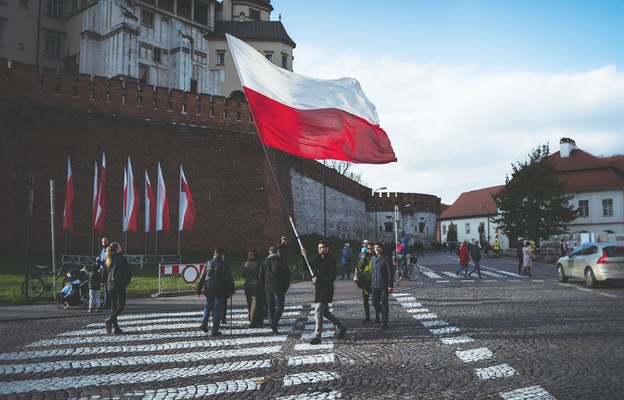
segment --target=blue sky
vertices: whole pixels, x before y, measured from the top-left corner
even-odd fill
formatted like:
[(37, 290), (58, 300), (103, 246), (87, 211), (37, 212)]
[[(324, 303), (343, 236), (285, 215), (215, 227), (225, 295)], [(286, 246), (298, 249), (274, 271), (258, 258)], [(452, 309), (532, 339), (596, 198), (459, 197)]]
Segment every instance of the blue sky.
[(578, 147), (595, 155), (624, 154), (624, 1), (442, 0), (428, 1), (272, 0), (274, 21), (281, 14), (283, 24), (296, 44), (294, 65), (295, 73), (326, 79), (347, 76), (357, 78), (370, 99), (377, 107), (382, 127), (387, 131), (399, 159), (398, 163), (380, 166), (354, 165), (355, 169), (362, 171), (364, 183), (373, 188), (387, 186), (389, 191), (429, 193), (439, 196), (450, 205), (462, 192), (502, 184), (513, 163), (525, 160), (532, 148), (548, 143), (552, 152), (558, 151), (561, 136), (575, 139)]

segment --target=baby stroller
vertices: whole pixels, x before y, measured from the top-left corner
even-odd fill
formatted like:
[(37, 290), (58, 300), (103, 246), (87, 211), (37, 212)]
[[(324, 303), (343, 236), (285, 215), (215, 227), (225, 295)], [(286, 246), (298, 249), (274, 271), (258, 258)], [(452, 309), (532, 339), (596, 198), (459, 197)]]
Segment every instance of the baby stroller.
[(84, 308), (88, 307), (88, 280), (84, 271), (80, 271), (76, 269), (71, 271), (70, 272), (71, 280), (59, 293), (57, 299), (57, 306), (61, 309), (65, 310), (72, 306), (79, 306)]

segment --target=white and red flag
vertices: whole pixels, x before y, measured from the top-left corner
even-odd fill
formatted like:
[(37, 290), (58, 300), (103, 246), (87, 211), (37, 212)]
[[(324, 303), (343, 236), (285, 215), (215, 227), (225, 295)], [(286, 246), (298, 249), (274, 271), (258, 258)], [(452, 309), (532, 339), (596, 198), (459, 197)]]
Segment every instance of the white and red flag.
[(170, 220), (166, 190), (161, 168), (160, 163), (158, 163), (158, 188), (157, 195), (156, 218), (156, 231), (164, 230), (165, 231), (169, 231), (170, 227)]
[(323, 80), (306, 77), (276, 66), (256, 50), (242, 41), (226, 33), (227, 40), (261, 140), (264, 145), (276, 148), (304, 158), (315, 159), (332, 159), (360, 163), (382, 164), (396, 161), (396, 157), (386, 132), (380, 127), (376, 108), (367, 98), (356, 79), (344, 78), (333, 80)]
[(151, 183), (148, 176), (147, 170), (145, 170), (145, 232), (149, 232), (155, 227), (156, 215), (156, 200)]
[[(124, 210), (123, 231), (137, 232), (137, 221), (139, 204), (140, 200), (138, 191), (134, 183), (134, 180), (130, 157), (128, 157), (127, 171), (125, 175), (124, 194)], [(127, 187), (126, 184), (126, 179), (127, 181)]]
[(94, 230), (102, 234), (104, 233), (105, 204), (105, 197), (106, 175), (106, 167), (105, 154), (103, 154), (102, 162), (100, 179), (98, 188), (97, 193), (97, 203), (94, 209), (95, 214), (94, 219)]
[(179, 231), (186, 230), (192, 231), (195, 219), (195, 206), (182, 166), (180, 166), (180, 186), (179, 209)]
[(95, 221), (97, 209), (98, 189), (98, 172), (97, 161), (95, 161), (94, 164), (94, 181), (93, 188), (92, 219), (92, 229), (95, 229)]
[(70, 159), (68, 156), (68, 170), (67, 177), (66, 194), (64, 211), (63, 216), (63, 229), (69, 231), (73, 231), (72, 209), (72, 205), (74, 198), (74, 188), (73, 179), (70, 161)]

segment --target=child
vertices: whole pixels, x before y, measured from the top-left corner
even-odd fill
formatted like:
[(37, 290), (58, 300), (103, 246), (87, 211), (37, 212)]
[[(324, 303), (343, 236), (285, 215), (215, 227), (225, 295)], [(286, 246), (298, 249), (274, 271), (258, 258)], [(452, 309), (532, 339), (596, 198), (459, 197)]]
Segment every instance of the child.
[(87, 275), (89, 284), (89, 306), (87, 311), (90, 313), (93, 312), (100, 312), (100, 299), (101, 279), (101, 275), (98, 269), (90, 265), (83, 267)]

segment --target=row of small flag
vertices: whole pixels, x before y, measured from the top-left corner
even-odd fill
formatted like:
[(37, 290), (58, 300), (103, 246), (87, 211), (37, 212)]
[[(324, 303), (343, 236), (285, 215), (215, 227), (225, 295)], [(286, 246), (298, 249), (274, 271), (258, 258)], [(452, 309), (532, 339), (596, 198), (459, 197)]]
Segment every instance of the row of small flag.
[[(158, 187), (155, 195), (146, 169), (145, 173), (145, 232), (156, 231), (170, 231), (170, 217), (165, 185), (160, 164), (158, 162)], [(123, 232), (137, 232), (137, 221), (140, 199), (139, 193), (135, 185), (130, 156), (126, 165), (124, 167), (123, 212)], [(106, 182), (106, 163), (105, 154), (103, 154), (101, 169), (98, 175), (98, 166), (96, 160), (94, 177), (92, 227), (97, 232), (103, 235), (104, 229)], [(195, 205), (182, 166), (180, 166), (179, 218), (178, 231), (186, 230), (192, 231), (195, 219)], [(72, 206), (74, 198), (74, 186), (70, 160), (68, 156), (68, 167), (65, 205), (63, 215), (63, 230), (73, 231)]]

